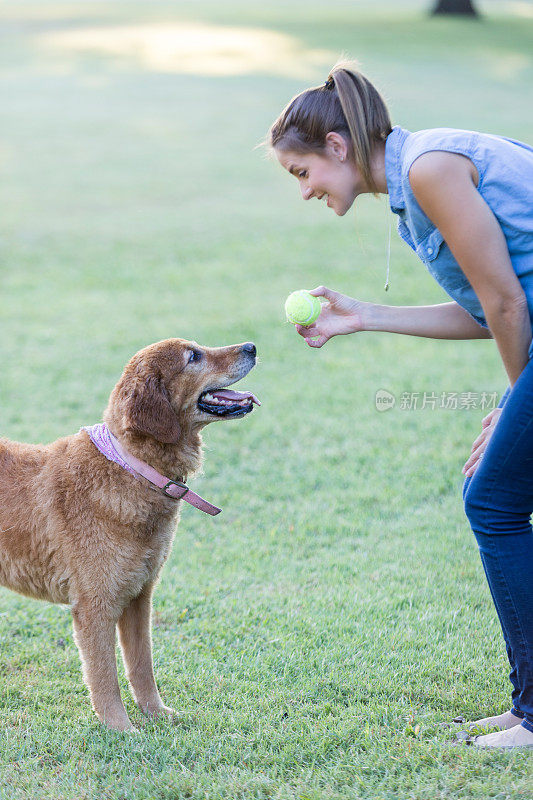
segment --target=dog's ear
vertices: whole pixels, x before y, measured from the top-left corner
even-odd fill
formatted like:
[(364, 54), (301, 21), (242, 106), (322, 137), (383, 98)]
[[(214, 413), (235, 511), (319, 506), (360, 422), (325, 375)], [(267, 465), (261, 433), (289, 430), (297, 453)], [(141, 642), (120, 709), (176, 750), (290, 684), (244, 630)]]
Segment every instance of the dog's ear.
[(153, 436), (157, 440), (166, 444), (177, 443), (180, 433), (180, 426), (176, 414), (172, 408), (167, 390), (162, 381), (152, 375), (141, 385), (134, 390), (129, 398), (127, 415), (128, 419), (128, 426), (134, 430)]

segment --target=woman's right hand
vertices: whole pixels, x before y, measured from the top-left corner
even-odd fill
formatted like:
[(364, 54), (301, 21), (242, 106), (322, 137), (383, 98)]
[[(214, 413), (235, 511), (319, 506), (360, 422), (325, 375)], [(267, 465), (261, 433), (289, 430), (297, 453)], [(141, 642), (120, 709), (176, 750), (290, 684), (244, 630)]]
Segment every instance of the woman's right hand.
[(322, 305), (321, 313), (315, 322), (309, 326), (295, 325), (296, 329), (310, 347), (321, 348), (332, 336), (343, 335), (364, 330), (363, 323), (363, 307), (367, 304), (329, 289), (322, 285), (310, 291), (313, 296), (326, 298), (327, 302)]
[(478, 467), (498, 421), (503, 410), (500, 406), (490, 412), (482, 421), (482, 432), (475, 440), (471, 449), (471, 453), (462, 470), (463, 474), (467, 477), (471, 477), (475, 472)]

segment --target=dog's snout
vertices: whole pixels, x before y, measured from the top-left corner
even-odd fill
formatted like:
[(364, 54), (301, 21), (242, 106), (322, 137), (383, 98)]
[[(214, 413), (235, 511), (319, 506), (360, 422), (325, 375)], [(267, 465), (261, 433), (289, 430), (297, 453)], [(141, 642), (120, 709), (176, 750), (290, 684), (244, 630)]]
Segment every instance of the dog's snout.
[(251, 342), (249, 342), (242, 345), (242, 351), (251, 354), (249, 355), (255, 356), (257, 351), (256, 348), (255, 344)]

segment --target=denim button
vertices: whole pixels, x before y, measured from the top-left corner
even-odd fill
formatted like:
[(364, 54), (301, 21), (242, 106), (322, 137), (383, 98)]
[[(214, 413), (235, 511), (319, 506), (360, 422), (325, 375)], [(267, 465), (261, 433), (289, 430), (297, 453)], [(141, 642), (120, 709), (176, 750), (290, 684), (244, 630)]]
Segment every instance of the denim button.
[(427, 250), (428, 254), (432, 256), (433, 250), (430, 246)]

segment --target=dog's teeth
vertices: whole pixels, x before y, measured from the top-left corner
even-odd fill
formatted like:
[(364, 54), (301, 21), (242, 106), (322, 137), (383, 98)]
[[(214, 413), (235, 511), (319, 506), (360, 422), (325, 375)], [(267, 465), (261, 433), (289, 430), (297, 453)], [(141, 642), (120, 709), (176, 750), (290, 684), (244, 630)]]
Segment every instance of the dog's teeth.
[(230, 407), (236, 405), (243, 407), (249, 405), (249, 399), (244, 399), (239, 401), (233, 400), (228, 400), (214, 396), (213, 394), (209, 392), (203, 395), (203, 399), (207, 402), (216, 405)]

